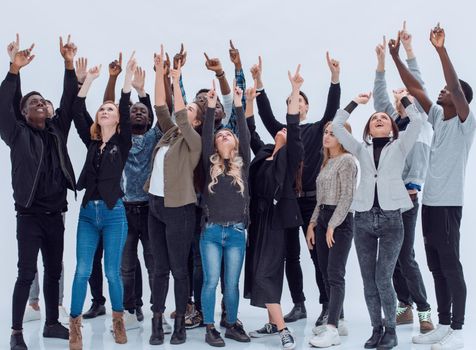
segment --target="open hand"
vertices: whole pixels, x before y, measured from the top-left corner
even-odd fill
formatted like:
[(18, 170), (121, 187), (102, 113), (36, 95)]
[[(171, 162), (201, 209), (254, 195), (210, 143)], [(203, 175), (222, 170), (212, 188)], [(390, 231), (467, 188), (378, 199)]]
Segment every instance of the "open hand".
[(82, 84), (85, 80), (87, 75), (87, 58), (81, 58), (83, 57), (76, 59), (76, 74), (78, 82)]
[(86, 79), (91, 80), (91, 81), (94, 80), (99, 77), (102, 65), (98, 65), (100, 66), (95, 66), (89, 69), (87, 73)]
[(135, 71), (134, 74), (133, 79), (131, 83), (133, 88), (141, 95), (145, 94), (145, 78), (146, 74), (145, 71), (141, 67), (137, 66)]

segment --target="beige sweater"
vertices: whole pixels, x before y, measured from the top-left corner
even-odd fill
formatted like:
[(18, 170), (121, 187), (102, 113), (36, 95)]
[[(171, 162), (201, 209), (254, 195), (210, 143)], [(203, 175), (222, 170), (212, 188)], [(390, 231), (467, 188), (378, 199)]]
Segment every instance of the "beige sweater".
[[(186, 109), (176, 112), (176, 124), (171, 120), (169, 111), (166, 105), (161, 106), (154, 106), (160, 128), (164, 134), (163, 136), (153, 151), (151, 163), (153, 168), (155, 157), (160, 147), (168, 144), (169, 148), (164, 158), (164, 203), (165, 207), (178, 207), (193, 203), (196, 203), (197, 199), (194, 187), (194, 170), (200, 160), (202, 145), (200, 136), (189, 123)], [(144, 190), (148, 193), (150, 182), (150, 177), (144, 186)]]

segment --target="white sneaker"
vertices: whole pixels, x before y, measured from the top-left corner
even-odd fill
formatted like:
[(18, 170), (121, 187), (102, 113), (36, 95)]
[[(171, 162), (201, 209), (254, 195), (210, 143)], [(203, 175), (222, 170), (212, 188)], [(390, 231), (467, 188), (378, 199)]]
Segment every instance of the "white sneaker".
[(162, 325), (164, 333), (165, 334), (171, 334), (172, 332), (172, 327), (167, 321), (163, 313), (162, 315)]
[(62, 305), (58, 307), (59, 317), (59, 322), (64, 325), (69, 325), (69, 315), (67, 311), (64, 306), (63, 307)]
[(325, 331), (326, 327), (326, 325), (321, 325), (319, 326), (313, 327), (312, 331), (314, 335), (318, 335), (323, 332)]
[(319, 334), (310, 339), (309, 343), (313, 346), (316, 347), (323, 348), (341, 344), (340, 335), (339, 337), (338, 331), (335, 327), (327, 325), (324, 325), (325, 329), (321, 331), (320, 332)]
[(463, 337), (462, 330), (453, 330), (451, 328), (444, 338), (437, 343), (431, 346), (431, 350), (453, 350), (460, 349), (464, 348), (464, 342)]
[(340, 319), (339, 321), (338, 328), (337, 328), (339, 336), (347, 336), (349, 335), (349, 331), (347, 325), (347, 321), (343, 319)]
[(41, 319), (41, 313), (40, 309), (36, 310), (30, 305), (26, 305), (28, 306), (26, 307), (23, 319), (23, 323), (39, 320)]
[(424, 334), (419, 334), (411, 339), (414, 344), (435, 344), (442, 340), (450, 330), (450, 326), (448, 325), (444, 325), (438, 324), (436, 328), (434, 330)]

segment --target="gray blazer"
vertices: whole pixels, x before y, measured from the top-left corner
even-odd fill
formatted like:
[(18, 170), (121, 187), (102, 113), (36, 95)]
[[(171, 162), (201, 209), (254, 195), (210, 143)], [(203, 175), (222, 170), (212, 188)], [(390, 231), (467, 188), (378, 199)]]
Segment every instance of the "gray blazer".
[(424, 116), (418, 111), (414, 104), (410, 104), (406, 109), (410, 122), (405, 132), (397, 139), (387, 144), (383, 149), (381, 153), (378, 167), (376, 169), (373, 154), (373, 146), (356, 140), (344, 127), (344, 124), (349, 117), (349, 113), (343, 109), (338, 110), (332, 124), (333, 126), (333, 132), (341, 144), (359, 160), (361, 171), (360, 183), (359, 183), (351, 208), (356, 211), (363, 212), (371, 209), (374, 201), (375, 187), (377, 183), (378, 198), (380, 206), (383, 210), (398, 210), (405, 211), (411, 209), (413, 205), (402, 179), (402, 175), (406, 157), (415, 143), (419, 135), (424, 120)]

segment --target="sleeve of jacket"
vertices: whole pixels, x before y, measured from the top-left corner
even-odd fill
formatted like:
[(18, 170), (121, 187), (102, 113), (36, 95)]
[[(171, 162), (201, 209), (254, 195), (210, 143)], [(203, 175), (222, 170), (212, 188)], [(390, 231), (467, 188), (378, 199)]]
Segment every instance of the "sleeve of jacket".
[(130, 97), (131, 93), (125, 93), (121, 90), (121, 97), (119, 103), (119, 107), (120, 121), (119, 123), (120, 127), (120, 131), (119, 135), (121, 144), (121, 150), (123, 153), (123, 159), (127, 159), (128, 153), (132, 145), (132, 131), (130, 117), (130, 109), (129, 105)]
[(250, 133), (250, 143), (251, 149), (255, 155), (257, 154), (264, 145), (264, 143), (261, 139), (259, 135), (256, 131), (256, 127), (255, 123), (254, 116), (252, 116), (245, 119)]
[(332, 121), (336, 114), (336, 113), (340, 106), (341, 88), (340, 83), (335, 84), (331, 82), (329, 89), (326, 107), (324, 114), (322, 118), (319, 122), (323, 125), (330, 121)]
[(358, 141), (345, 129), (344, 125), (350, 115), (348, 112), (340, 108), (337, 112), (335, 117), (333, 121), (333, 132), (339, 141), (344, 147), (348, 151), (356, 156), (359, 154), (362, 148), (362, 144)]
[(16, 90), (17, 90), (17, 84), (18, 78), (16, 74), (8, 73), (5, 79), (2, 83), (0, 87), (0, 136), (8, 146), (12, 146), (15, 140), (20, 127), (13, 107), (13, 102)]
[(374, 99), (374, 107), (375, 111), (380, 112), (384, 112), (388, 114), (391, 118), (395, 120), (398, 116), (398, 114), (391, 102), (387, 90), (387, 86), (385, 76), (385, 72), (380, 72), (376, 71), (374, 83), (373, 95)]
[(238, 131), (239, 143), (240, 154), (246, 167), (250, 164), (251, 158), (250, 144), (251, 140), (251, 136), (249, 131), (244, 113), (243, 107), (235, 107), (237, 127)]
[(274, 138), (277, 133), (286, 126), (277, 121), (274, 115), (271, 107), (270, 102), (264, 89), (262, 89), (256, 99), (259, 114), (262, 120), (265, 127), (270, 134)]
[(159, 127), (164, 134), (171, 128), (175, 126), (175, 123), (172, 121), (169, 110), (167, 104), (160, 106), (155, 106), (155, 110), (157, 118), (157, 122), (159, 125)]
[(91, 137), (90, 128), (93, 123), (93, 121), (87, 110), (85, 102), (86, 98), (77, 96), (73, 103), (72, 109), (72, 113), (73, 121), (79, 136), (82, 141), (88, 148), (91, 142)]
[(296, 173), (303, 159), (304, 151), (303, 145), (301, 139), (299, 127), (299, 114), (292, 115), (288, 114), (286, 117), (287, 121), (287, 139), (286, 143), (287, 155), (287, 163), (288, 171), (292, 174)]
[(202, 156), (203, 166), (206, 172), (210, 171), (209, 170), (210, 164), (210, 158), (214, 153), (214, 124), (215, 120), (214, 116), (215, 112), (215, 108), (207, 108), (203, 125), (202, 130), (201, 143), (202, 141)]
[(180, 130), (189, 149), (193, 159), (197, 158), (197, 163), (199, 161), (202, 149), (202, 143), (200, 135), (198, 134), (190, 124), (188, 120), (187, 113), (187, 109), (182, 109), (176, 113), (176, 119), (177, 125)]
[[(413, 59), (408, 59), (406, 60), (408, 68), (412, 74), (422, 86), (426, 94), (427, 94), (427, 92), (424, 81), (423, 80), (421, 72), (417, 62), (416, 58), (411, 58)], [(414, 99), (414, 103), (417, 108), (421, 113), (425, 113), (425, 112), (419, 103), (416, 99)]]
[(54, 121), (64, 135), (65, 139), (67, 139), (73, 118), (72, 113), (72, 107), (78, 92), (78, 83), (75, 71), (74, 69), (70, 70), (69, 69), (65, 69), (63, 88), (63, 93), (61, 99), (59, 108), (56, 111), (56, 117)]
[(407, 127), (405, 132), (399, 138), (401, 148), (404, 155), (408, 155), (418, 138), (422, 127), (423, 121), (423, 114), (419, 112), (415, 105), (416, 104), (411, 103), (407, 97), (402, 98), (402, 102), (405, 107), (406, 112), (409, 118), (410, 118), (410, 122)]

